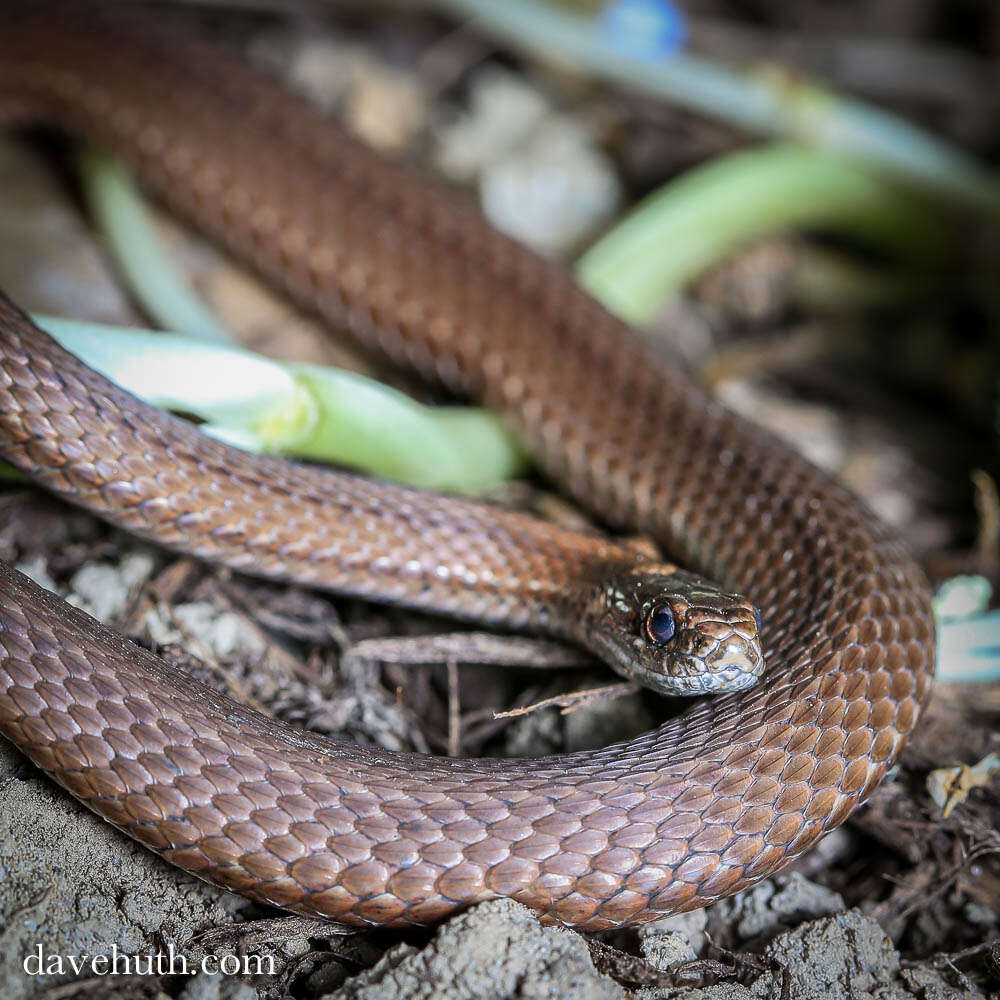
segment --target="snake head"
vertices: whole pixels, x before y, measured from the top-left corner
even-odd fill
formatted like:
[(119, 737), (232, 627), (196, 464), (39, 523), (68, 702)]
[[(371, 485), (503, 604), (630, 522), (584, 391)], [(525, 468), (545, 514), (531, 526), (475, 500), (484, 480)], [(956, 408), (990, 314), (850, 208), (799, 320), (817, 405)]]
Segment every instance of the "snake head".
[(740, 595), (726, 592), (707, 580), (670, 566), (643, 565), (612, 573), (593, 588), (588, 604), (589, 642), (617, 672), (662, 694), (691, 696), (741, 690), (757, 682), (763, 670), (764, 660), (760, 637), (761, 619), (754, 606)]

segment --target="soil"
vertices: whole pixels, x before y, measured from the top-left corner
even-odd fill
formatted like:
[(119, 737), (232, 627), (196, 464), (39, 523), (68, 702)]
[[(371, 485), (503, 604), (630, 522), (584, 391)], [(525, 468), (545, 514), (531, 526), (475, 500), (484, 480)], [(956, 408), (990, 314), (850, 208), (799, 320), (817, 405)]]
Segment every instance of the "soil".
[[(788, 872), (729, 900), (634, 931), (592, 936), (540, 925), (531, 912), (510, 900), (483, 904), (425, 933), (362, 932), (282, 914), (212, 888), (167, 865), (77, 805), (7, 744), (0, 744), (0, 993), (1, 997), (364, 998), (727, 998), (979, 998), (1000, 993), (1000, 777), (986, 769), (945, 811), (927, 790), (933, 771), (982, 761), (1000, 749), (1000, 682), (938, 684), (931, 709), (899, 767), (866, 807)], [(603, 744), (647, 729), (664, 715), (663, 702), (623, 686), (575, 651), (518, 637), (483, 635), (429, 618), (256, 581), (151, 548), (22, 484), (0, 490), (0, 557), (197, 677), (298, 725), (390, 748), (468, 755), (545, 753)], [(877, 272), (878, 264), (845, 247), (794, 236), (748, 246), (671, 304), (653, 328), (728, 403), (784, 434), (836, 473), (903, 532), (936, 583), (969, 572), (1000, 584), (996, 492), (992, 493), (997, 301), (985, 288), (996, 255), (985, 227), (968, 222), (967, 237), (934, 287), (883, 305), (802, 301), (795, 278), (820, 249)], [(597, 153), (586, 169), (614, 172), (617, 212), (690, 165), (746, 144), (746, 138), (666, 106), (505, 52), (410, 3), (393, 16), (361, 4), (311, 5), (309, 19), (267, 2), (250, 6), (181, 4), (194, 28), (245, 49), (394, 155), (405, 155), (476, 197), (479, 176), (466, 149), (462, 177), (454, 171), (453, 123), (471, 112), (470, 95), (486, 76), (527, 88), (539, 97), (521, 104), (569, 118)], [(717, 58), (743, 60), (769, 56), (922, 123), (988, 161), (1000, 151), (996, 112), (1000, 14), (991, 7), (931, 0), (774, 4), (705, 0), (690, 4), (692, 39)], [(143, 323), (80, 208), (63, 144), (34, 133), (0, 136), (0, 287), (29, 310), (135, 325)], [(264, 353), (375, 371), (429, 399), (429, 391), (381, 367), (294, 310), (172, 219), (157, 215), (164, 236), (187, 276), (246, 345)], [(266, 958), (266, 971), (243, 974), (80, 976), (70, 967), (25, 971), (42, 947), (42, 957), (159, 953)], [(535, 478), (504, 488), (501, 499), (572, 524), (583, 519)]]

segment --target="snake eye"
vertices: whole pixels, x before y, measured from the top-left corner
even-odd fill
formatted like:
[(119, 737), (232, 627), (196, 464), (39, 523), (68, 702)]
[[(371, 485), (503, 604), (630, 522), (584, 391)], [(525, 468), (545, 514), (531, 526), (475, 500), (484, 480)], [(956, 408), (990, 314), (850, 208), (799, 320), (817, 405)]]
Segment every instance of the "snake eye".
[(754, 611), (754, 616), (758, 635), (762, 632), (763, 626), (762, 617), (760, 611), (755, 608)]
[(659, 645), (664, 645), (672, 639), (675, 633), (675, 622), (673, 613), (666, 604), (659, 604), (654, 606), (646, 617), (645, 626), (646, 633), (653, 642)]

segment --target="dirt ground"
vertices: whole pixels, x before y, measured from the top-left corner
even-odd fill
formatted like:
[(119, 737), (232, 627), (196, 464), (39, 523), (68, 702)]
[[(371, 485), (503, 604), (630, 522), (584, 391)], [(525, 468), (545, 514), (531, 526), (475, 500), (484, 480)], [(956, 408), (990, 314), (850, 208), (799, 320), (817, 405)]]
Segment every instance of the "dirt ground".
[[(81, 808), (5, 743), (0, 744), (0, 996), (244, 998), (804, 998), (975, 998), (1000, 995), (1000, 778), (995, 770), (940, 772), (1000, 753), (1000, 681), (938, 683), (930, 710), (896, 771), (862, 810), (784, 874), (709, 908), (632, 931), (593, 935), (541, 926), (528, 910), (507, 900), (484, 904), (426, 933), (362, 932), (281, 914), (206, 885), (169, 866)], [(250, 579), (153, 549), (22, 484), (0, 488), (0, 557), (197, 677), (290, 722), (383, 747), (465, 755), (539, 754), (599, 745), (647, 730), (669, 709), (651, 694), (618, 691), (563, 706), (549, 700), (615, 681), (575, 650), (461, 630), (451, 623)], [(960, 238), (926, 287), (880, 300), (801, 296), (801, 277), (822, 250), (877, 273), (879, 264), (842, 242), (789, 234), (757, 241), (713, 269), (667, 306), (647, 333), (690, 365), (724, 401), (780, 433), (837, 474), (905, 535), (936, 585), (969, 574), (1000, 585), (1000, 513), (995, 484), (998, 321), (993, 235), (977, 219), (948, 219)], [(526, 59), (415, 4), (310, 4), (294, 17), (284, 4), (202, 4), (182, 5), (196, 29), (241, 48), (392, 155), (407, 156), (507, 219), (503, 193), (525, 176), (570, 167), (504, 122), (523, 114), (569, 121), (585, 146), (568, 189), (593, 194), (592, 215), (578, 215), (581, 197), (545, 231), (566, 233), (556, 252), (568, 257), (647, 192), (691, 166), (753, 141), (733, 130), (553, 65)], [(689, 4), (691, 42), (721, 61), (771, 59), (913, 119), (990, 163), (999, 155), (1000, 11), (989, 5), (922, 0), (832, 4), (702, 0)], [(133, 325), (145, 323), (86, 218), (62, 142), (32, 133), (0, 136), (0, 287), (31, 311)], [(429, 394), (301, 315), (191, 232), (158, 214), (163, 237), (191, 282), (246, 345), (261, 353), (373, 371), (427, 399)], [(70, 968), (28, 976), (24, 963), (42, 943), (46, 954), (178, 952), (267, 958), (266, 974), (123, 977), (79, 983)], [(496, 497), (570, 524), (584, 517), (531, 476), (503, 488)], [(965, 780), (945, 811), (928, 787)], [(496, 712), (540, 704), (539, 709), (497, 719)]]

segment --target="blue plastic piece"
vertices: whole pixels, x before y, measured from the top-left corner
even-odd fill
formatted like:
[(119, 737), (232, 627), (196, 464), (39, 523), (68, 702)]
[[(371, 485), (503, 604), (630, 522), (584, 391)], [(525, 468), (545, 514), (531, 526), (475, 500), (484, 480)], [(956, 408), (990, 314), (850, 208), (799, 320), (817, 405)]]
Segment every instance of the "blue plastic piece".
[(678, 52), (686, 42), (686, 22), (680, 9), (668, 0), (616, 0), (606, 7), (603, 16), (603, 26), (612, 46), (632, 58), (659, 60)]

